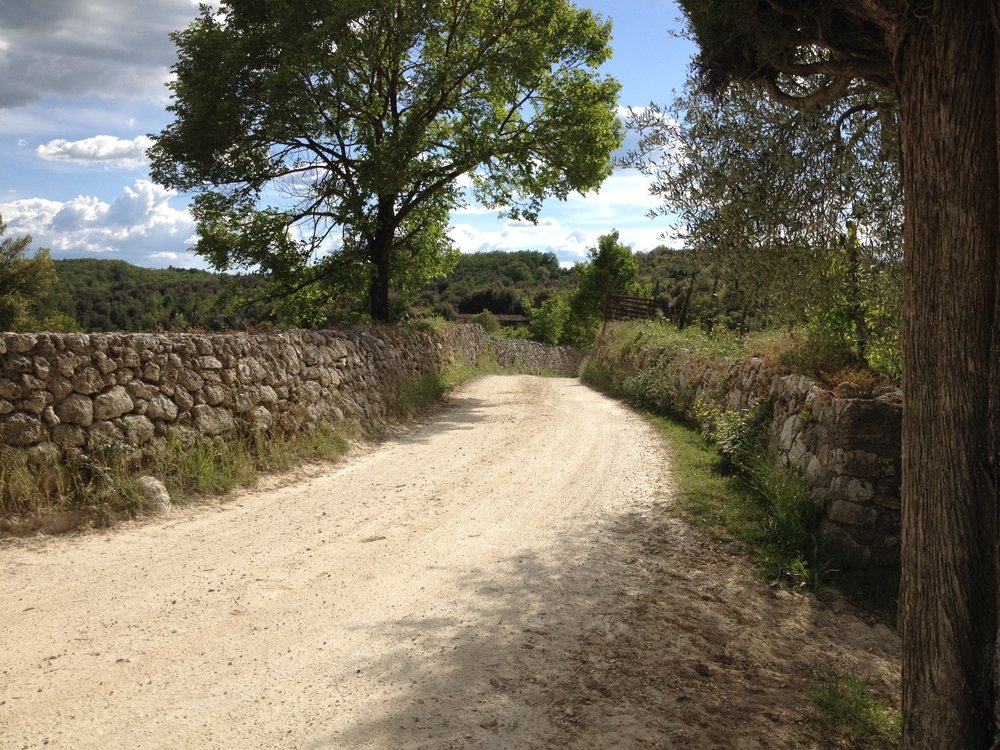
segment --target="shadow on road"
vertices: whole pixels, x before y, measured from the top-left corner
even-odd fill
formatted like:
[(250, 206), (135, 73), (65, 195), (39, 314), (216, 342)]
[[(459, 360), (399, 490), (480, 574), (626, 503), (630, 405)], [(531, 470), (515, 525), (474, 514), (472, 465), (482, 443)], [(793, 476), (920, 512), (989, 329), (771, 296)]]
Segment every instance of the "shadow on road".
[[(896, 660), (895, 636), (883, 626), (873, 626), (847, 614), (837, 614), (813, 596), (772, 590), (752, 576), (742, 559), (657, 510), (657, 515), (631, 514), (604, 525), (584, 526), (541, 555), (524, 555), (503, 559), (494, 574), (468, 573), (460, 581), (471, 602), (466, 620), (417, 615), (392, 623), (394, 648), (367, 669), (369, 679), (385, 686), (385, 703), (345, 732), (327, 737), (313, 747), (448, 748), (803, 748), (828, 746), (802, 717), (809, 691), (822, 679), (847, 673), (872, 674), (874, 687), (888, 694), (897, 688), (871, 669)], [(403, 673), (412, 677), (404, 686), (395, 678)], [(472, 418), (475, 407), (458, 412)]]

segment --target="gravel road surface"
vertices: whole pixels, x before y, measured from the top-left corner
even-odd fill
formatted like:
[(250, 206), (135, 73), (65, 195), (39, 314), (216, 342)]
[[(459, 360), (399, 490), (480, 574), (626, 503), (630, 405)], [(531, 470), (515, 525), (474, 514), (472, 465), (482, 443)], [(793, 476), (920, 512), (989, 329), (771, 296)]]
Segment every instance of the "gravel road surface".
[(305, 469), (224, 501), (176, 509), (168, 516), (82, 534), (0, 542), (0, 748), (401, 748), (822, 747), (822, 740), (801, 720), (802, 694), (824, 671), (863, 671), (888, 693), (899, 688), (895, 636), (888, 628), (831, 609), (812, 597), (774, 591), (755, 578), (743, 559), (669, 516), (669, 464), (656, 434), (632, 412), (571, 379), (490, 376), (462, 388), (430, 421), (380, 445), (360, 448), (339, 465)]

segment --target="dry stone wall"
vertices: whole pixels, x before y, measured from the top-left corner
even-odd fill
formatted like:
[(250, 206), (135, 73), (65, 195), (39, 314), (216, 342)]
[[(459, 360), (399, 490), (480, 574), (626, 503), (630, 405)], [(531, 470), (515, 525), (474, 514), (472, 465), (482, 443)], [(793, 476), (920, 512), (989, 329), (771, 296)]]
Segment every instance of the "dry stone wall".
[(898, 389), (884, 389), (863, 397), (848, 383), (831, 390), (806, 377), (787, 373), (762, 358), (754, 357), (735, 362), (712, 360), (658, 347), (604, 345), (599, 340), (588, 368), (597, 371), (610, 387), (641, 405), (698, 419), (700, 408), (708, 404), (728, 410), (745, 410), (755, 400), (769, 398), (773, 408), (768, 437), (780, 463), (798, 470), (811, 487), (811, 496), (822, 514), (822, 534), (825, 551), (836, 568), (891, 568), (899, 565), (902, 395)]
[(770, 372), (761, 360), (756, 358), (739, 363), (725, 396), (728, 408), (744, 409), (753, 398), (770, 397), (773, 407), (769, 436), (781, 464), (794, 468), (810, 483), (812, 499), (823, 514), (821, 531), (826, 551), (836, 566), (853, 568), (892, 567), (899, 565), (900, 529), (902, 392), (890, 387), (862, 397), (852, 393), (849, 383), (835, 389), (826, 388), (808, 377)]
[(548, 346), (532, 341), (498, 338), (490, 338), (490, 348), (493, 358), (502, 367), (526, 371), (549, 372), (569, 376), (577, 376), (586, 354), (574, 348), (562, 346)]
[[(478, 326), (447, 326), (443, 333), (415, 328), (375, 327), (338, 331), (218, 334), (0, 334), (0, 439), (4, 445), (28, 450), (32, 455), (53, 458), (70, 449), (83, 449), (119, 441), (138, 447), (172, 435), (185, 440), (195, 435), (218, 436), (239, 428), (297, 430), (320, 424), (335, 426), (347, 420), (371, 431), (391, 417), (402, 387), (456, 359), (472, 363), (488, 355), (487, 338)], [(569, 373), (567, 353), (524, 342), (512, 342), (503, 349), (515, 360), (535, 362), (538, 368)]]

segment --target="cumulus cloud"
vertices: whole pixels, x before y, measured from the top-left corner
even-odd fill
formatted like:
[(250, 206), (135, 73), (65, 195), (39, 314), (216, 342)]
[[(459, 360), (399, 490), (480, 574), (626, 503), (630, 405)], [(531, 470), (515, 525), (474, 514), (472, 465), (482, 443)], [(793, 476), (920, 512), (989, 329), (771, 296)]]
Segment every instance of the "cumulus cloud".
[(462, 252), (469, 253), (497, 250), (536, 250), (553, 252), (564, 266), (585, 261), (589, 249), (596, 246), (599, 237), (617, 228), (622, 242), (638, 251), (647, 251), (664, 244), (674, 246), (678, 244), (671, 234), (666, 219), (651, 221), (647, 215), (650, 210), (659, 206), (659, 198), (649, 193), (649, 178), (633, 170), (618, 170), (605, 182), (600, 191), (584, 195), (572, 194), (565, 201), (549, 200), (537, 224), (524, 221), (503, 221), (464, 212), (454, 214), (450, 232), (453, 240)]
[[(479, 227), (466, 223), (453, 223), (450, 228), (450, 236), (462, 253), (470, 253), (496, 251), (534, 250), (553, 253), (564, 267), (586, 261), (588, 250), (596, 246), (600, 236), (607, 233), (611, 228), (604, 230), (573, 228), (555, 222), (535, 229), (507, 224), (494, 229)], [(664, 227), (648, 225), (618, 228), (620, 241), (638, 252), (646, 252), (660, 245), (680, 246), (673, 238), (664, 236)]]
[(465, 223), (454, 223), (450, 228), (450, 235), (462, 253), (471, 253), (492, 251), (535, 250), (553, 252), (562, 263), (571, 264), (585, 260), (588, 247), (595, 245), (599, 233), (567, 228), (557, 220), (550, 217), (535, 226), (529, 223), (508, 221), (495, 228), (484, 228)]
[(36, 150), (37, 156), (49, 161), (72, 162), (84, 164), (101, 164), (110, 168), (136, 169), (148, 165), (147, 150), (153, 144), (153, 140), (146, 136), (139, 136), (131, 140), (127, 140), (108, 135), (99, 135), (90, 138), (74, 141), (56, 139), (40, 146)]
[(203, 265), (189, 250), (195, 239), (195, 224), (187, 209), (174, 208), (169, 203), (177, 194), (146, 180), (138, 180), (132, 185), (124, 188), (114, 200), (106, 202), (94, 196), (80, 196), (65, 202), (36, 198), (0, 203), (0, 212), (12, 233), (33, 235), (35, 247), (49, 247), (55, 257), (77, 257), (89, 255), (111, 256), (142, 265)]
[(158, 0), (154, 3), (113, 0), (32, 0), (28, 2), (6, 3), (0, 22), (0, 109), (24, 105), (49, 96), (118, 96), (132, 98), (163, 98), (166, 93), (163, 87), (176, 54), (168, 33), (186, 27), (197, 15), (197, 4), (187, 0)]

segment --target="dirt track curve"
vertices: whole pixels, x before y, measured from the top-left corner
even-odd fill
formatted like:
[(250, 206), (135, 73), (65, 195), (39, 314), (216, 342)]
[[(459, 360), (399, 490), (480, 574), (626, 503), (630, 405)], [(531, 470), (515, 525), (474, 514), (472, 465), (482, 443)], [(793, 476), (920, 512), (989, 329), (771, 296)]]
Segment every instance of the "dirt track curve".
[(801, 717), (803, 695), (820, 677), (849, 672), (867, 674), (887, 694), (899, 688), (895, 637), (889, 629), (831, 609), (811, 596), (773, 591), (755, 579), (743, 560), (670, 517), (668, 463), (658, 439), (640, 418), (574, 380), (492, 376), (467, 386), (430, 422), (331, 468), (315, 469), (219, 504), (176, 510), (166, 518), (68, 537), (0, 543), (0, 748), (735, 748), (828, 746)]

